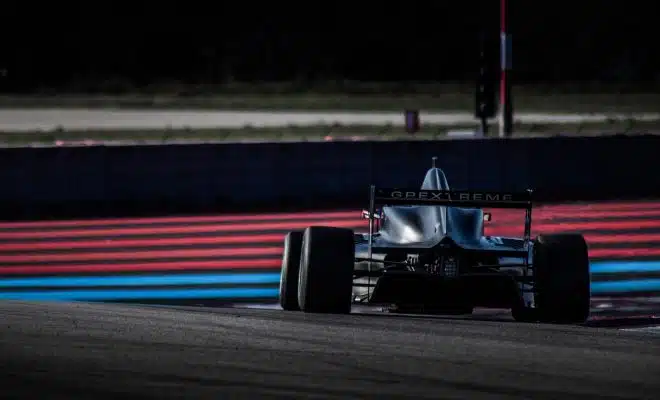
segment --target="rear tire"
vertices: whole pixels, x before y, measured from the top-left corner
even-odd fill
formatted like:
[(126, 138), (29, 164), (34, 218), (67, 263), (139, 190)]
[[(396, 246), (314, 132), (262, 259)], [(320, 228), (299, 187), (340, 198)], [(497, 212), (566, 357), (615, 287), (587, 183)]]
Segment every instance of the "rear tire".
[(588, 319), (590, 311), (590, 278), (588, 252), (587, 244), (583, 236), (578, 234), (539, 235), (534, 243), (534, 249), (533, 268), (535, 284), (535, 308), (533, 309), (520, 305), (512, 310), (513, 318), (519, 321), (532, 322), (564, 323), (569, 324), (583, 323)]
[(279, 301), (280, 305), (284, 310), (291, 311), (300, 311), (298, 300), (298, 284), (303, 235), (303, 231), (291, 231), (285, 236), (282, 263), (279, 292)]
[(329, 227), (308, 227), (303, 234), (300, 269), (298, 287), (298, 303), (302, 311), (314, 313), (334, 313), (341, 314), (350, 313), (352, 301), (352, 290), (355, 254), (354, 234), (352, 230), (348, 229)]

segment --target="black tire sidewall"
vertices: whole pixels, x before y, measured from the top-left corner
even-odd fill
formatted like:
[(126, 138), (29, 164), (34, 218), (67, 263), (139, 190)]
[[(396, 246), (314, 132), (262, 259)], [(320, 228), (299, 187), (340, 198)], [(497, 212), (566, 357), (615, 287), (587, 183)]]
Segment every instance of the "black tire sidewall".
[(355, 255), (354, 232), (349, 229), (329, 227), (310, 227), (304, 230), (298, 287), (298, 303), (304, 312), (333, 313), (350, 313), (352, 301), (352, 289)]
[(534, 260), (533, 260), (537, 294), (535, 300), (538, 311), (538, 317), (541, 322), (570, 323), (580, 323), (586, 321), (589, 315), (590, 303), (590, 282), (589, 263), (587, 245), (581, 234), (558, 234), (556, 235), (542, 235), (537, 238), (534, 244)]
[(280, 305), (284, 310), (295, 311), (301, 310), (298, 303), (298, 284), (303, 236), (303, 231), (291, 231), (285, 236), (284, 243), (279, 292), (279, 301)]

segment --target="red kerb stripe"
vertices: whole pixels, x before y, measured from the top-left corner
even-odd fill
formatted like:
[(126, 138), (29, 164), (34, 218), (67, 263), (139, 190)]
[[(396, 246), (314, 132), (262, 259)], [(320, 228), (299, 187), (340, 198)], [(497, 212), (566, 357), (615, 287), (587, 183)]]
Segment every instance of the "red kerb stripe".
[[(9, 222), (0, 222), (0, 228), (20, 228), (79, 227), (100, 226), (110, 224), (143, 225), (173, 223), (208, 223), (287, 220), (308, 219), (337, 219), (350, 218), (359, 216), (359, 210), (327, 211), (288, 213), (213, 215), (163, 217), (78, 220), (41, 221)], [(543, 218), (547, 215), (557, 217), (600, 217), (608, 215), (613, 216), (620, 212), (618, 216), (653, 215), (660, 213), (660, 202), (624, 202), (620, 203), (566, 204), (542, 206), (534, 210)], [(515, 211), (494, 209), (490, 211), (502, 216), (507, 214), (516, 215)]]
[(229, 232), (264, 231), (269, 230), (283, 230), (304, 229), (309, 226), (314, 225), (326, 225), (338, 227), (346, 227), (353, 228), (364, 224), (365, 222), (358, 219), (349, 219), (347, 220), (319, 220), (294, 222), (290, 221), (284, 222), (273, 222), (242, 224), (220, 225), (185, 226), (130, 227), (90, 229), (77, 229), (67, 230), (45, 231), (11, 232), (0, 232), (0, 239), (43, 238), (72, 237), (95, 237), (123, 235), (147, 235), (170, 234)]
[(252, 269), (279, 269), (281, 266), (281, 261), (279, 257), (270, 259), (256, 259), (205, 261), (181, 262), (159, 262), (149, 263), (111, 264), (67, 265), (32, 265), (5, 267), (0, 267), (0, 275), (37, 274), (65, 274), (88, 273), (104, 273), (174, 271), (205, 270)]
[(361, 212), (357, 211), (338, 211), (316, 212), (284, 213), (260, 214), (243, 215), (237, 214), (190, 216), (169, 217), (135, 218), (98, 219), (88, 220), (66, 220), (44, 221), (6, 222), (0, 222), (0, 228), (27, 228), (86, 227), (123, 224), (128, 225), (144, 225), (159, 224), (212, 223), (233, 222), (256, 221), (267, 221), (309, 219), (330, 219), (359, 218)]
[[(255, 232), (270, 230), (285, 230), (303, 229), (311, 225), (327, 225), (339, 227), (353, 228), (360, 231), (366, 229), (366, 222), (356, 219), (349, 220), (336, 220), (264, 223), (225, 225), (142, 227), (127, 227), (107, 229), (86, 229), (26, 232), (0, 232), (0, 239), (22, 239), (70, 237), (95, 237), (129, 235), (187, 234), (200, 233)], [(564, 231), (613, 230), (630, 230), (648, 228), (660, 228), (660, 220), (634, 220), (629, 219), (620, 221), (594, 221), (551, 223), (541, 223), (533, 224), (534, 230), (549, 233)], [(486, 229), (499, 231), (513, 229), (522, 230), (522, 222), (493, 223), (487, 224)]]
[(32, 251), (66, 249), (86, 249), (90, 248), (101, 249), (116, 248), (139, 247), (159, 247), (181, 245), (179, 246), (192, 245), (224, 245), (247, 244), (282, 243), (284, 236), (283, 232), (273, 234), (262, 234), (234, 236), (187, 237), (181, 238), (151, 238), (129, 239), (98, 240), (70, 241), (49, 241), (25, 243), (0, 243), (0, 251)]
[(0, 255), (0, 263), (56, 262), (61, 261), (65, 262), (86, 261), (123, 260), (157, 259), (180, 258), (234, 257), (265, 256), (278, 256), (282, 254), (282, 249), (278, 247), (252, 247), (250, 248), (230, 248), (208, 249), (161, 250), (125, 252), (119, 251), (115, 252), (73, 253), (39, 253), (11, 255)]
[[(222, 236), (175, 238), (155, 238), (99, 240), (77, 241), (67, 241), (20, 243), (0, 243), (0, 251), (25, 251), (29, 252), (34, 251), (74, 249), (122, 249), (134, 247), (155, 247), (197, 245), (217, 245), (250, 244), (258, 245), (267, 244), (281, 244), (284, 237), (283, 232), (273, 234), (262, 234), (235, 236)], [(660, 233), (649, 233), (647, 234), (613, 234), (609, 235), (597, 234), (585, 234), (586, 240), (591, 244), (643, 243), (649, 243), (660, 242)], [(517, 236), (522, 235), (522, 229), (518, 230), (506, 230), (495, 232), (487, 232), (487, 234), (497, 233), (503, 236)]]

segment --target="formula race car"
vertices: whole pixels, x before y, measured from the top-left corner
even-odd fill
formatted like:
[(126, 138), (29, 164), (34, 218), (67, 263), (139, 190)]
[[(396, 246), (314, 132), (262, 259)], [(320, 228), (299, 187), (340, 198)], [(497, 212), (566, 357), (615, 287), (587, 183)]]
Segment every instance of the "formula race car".
[[(590, 308), (590, 279), (587, 243), (581, 234), (563, 234), (541, 235), (531, 240), (532, 190), (521, 193), (504, 193), (450, 190), (444, 172), (435, 166), (436, 160), (434, 156), (432, 168), (428, 170), (420, 189), (392, 189), (371, 187), (369, 210), (363, 210), (363, 217), (369, 219), (369, 233), (363, 234), (344, 228), (312, 226), (302, 231), (289, 232), (285, 237), (280, 286), (279, 301), (283, 309), (319, 313), (349, 313), (354, 303), (384, 306), (393, 312), (448, 314), (471, 314), (474, 307), (511, 308), (514, 320), (527, 322), (582, 323), (588, 319)], [(485, 236), (484, 225), (493, 215), (480, 208), (519, 208), (525, 210), (524, 233), (522, 238)]]

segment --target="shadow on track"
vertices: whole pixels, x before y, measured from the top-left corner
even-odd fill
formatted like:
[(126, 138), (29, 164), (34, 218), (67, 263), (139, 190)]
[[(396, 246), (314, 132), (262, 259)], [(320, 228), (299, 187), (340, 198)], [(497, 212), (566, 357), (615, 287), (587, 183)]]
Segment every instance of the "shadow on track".
[(52, 391), (47, 397), (72, 399), (93, 397), (164, 398), (398, 398), (543, 399), (623, 399), (651, 398), (660, 391), (660, 341), (654, 336), (621, 334), (610, 329), (511, 323), (495, 315), (473, 318), (373, 313), (346, 315), (324, 315), (257, 309), (137, 306), (114, 304), (1, 302), (0, 351), (3, 355), (0, 371), (6, 385), (1, 391), (27, 398), (43, 389)]
[[(429, 321), (435, 320), (440, 321), (473, 321), (524, 324), (531, 324), (518, 322), (511, 317), (510, 310), (502, 309), (475, 309), (475, 313), (468, 315), (431, 314), (392, 312), (383, 310), (379, 307), (371, 306), (354, 306), (351, 314), (377, 318), (399, 318)], [(580, 326), (598, 328), (610, 328), (615, 329), (620, 328), (660, 326), (660, 317), (652, 312), (647, 313), (635, 312), (625, 312), (609, 311), (605, 313), (601, 313), (594, 309), (589, 320), (583, 324), (574, 324), (574, 326)], [(278, 305), (269, 303), (270, 304), (225, 304), (221, 307), (259, 309), (284, 312)], [(532, 323), (538, 325), (550, 325), (552, 324)]]

